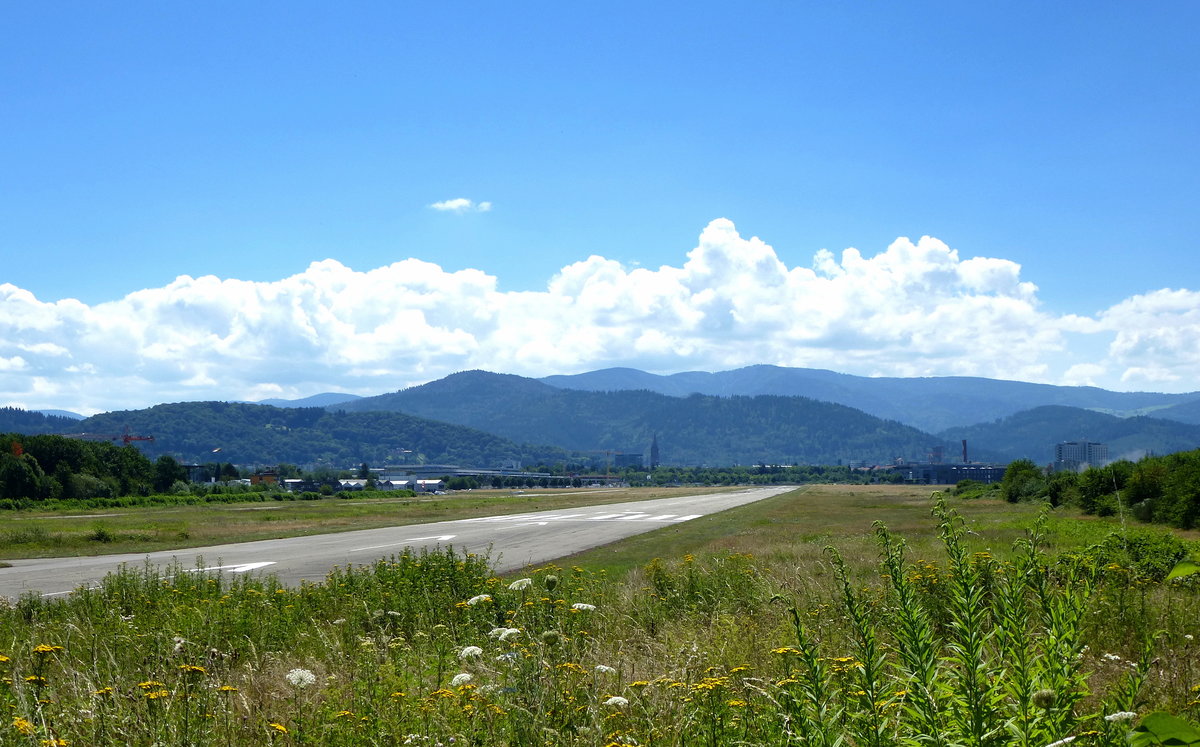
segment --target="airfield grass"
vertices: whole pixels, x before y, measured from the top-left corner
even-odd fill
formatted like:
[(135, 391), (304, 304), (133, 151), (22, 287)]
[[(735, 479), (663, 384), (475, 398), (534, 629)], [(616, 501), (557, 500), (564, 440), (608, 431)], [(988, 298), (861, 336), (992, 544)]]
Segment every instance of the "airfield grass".
[(0, 610), (0, 745), (567, 745), (571, 746), (868, 745), (1119, 745), (1156, 708), (1194, 721), (1200, 680), (1200, 590), (1186, 580), (1165, 583), (1131, 555), (1097, 553), (1110, 535), (1135, 537), (1120, 521), (1085, 521), (1070, 509), (1046, 514), (1034, 506), (932, 499), (928, 489), (884, 486), (812, 486), (500, 579), (491, 572), (487, 557), (441, 552), (394, 555), (371, 566), (333, 570), (325, 582), (284, 589), (269, 576), (205, 574), (142, 567), (112, 575), (99, 587), (54, 600), (28, 596)]
[(735, 488), (664, 487), (660, 488), (588, 488), (515, 491), (509, 490), (478, 490), (403, 498), (342, 499), (333, 497), (310, 501), (281, 499), (250, 503), (182, 505), (158, 508), (127, 508), (73, 513), (26, 511), (0, 513), (0, 559), (7, 559), (148, 552), (220, 544), (470, 518), (493, 515), (567, 509), (581, 506), (727, 491)]

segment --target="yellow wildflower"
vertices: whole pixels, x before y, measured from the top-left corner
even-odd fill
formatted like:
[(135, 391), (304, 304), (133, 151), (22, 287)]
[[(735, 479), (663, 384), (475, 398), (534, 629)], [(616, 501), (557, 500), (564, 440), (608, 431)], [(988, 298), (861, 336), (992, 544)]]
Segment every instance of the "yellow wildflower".
[(21, 717), (18, 717), (13, 720), (12, 725), (14, 729), (27, 736), (34, 734), (35, 728), (31, 721)]

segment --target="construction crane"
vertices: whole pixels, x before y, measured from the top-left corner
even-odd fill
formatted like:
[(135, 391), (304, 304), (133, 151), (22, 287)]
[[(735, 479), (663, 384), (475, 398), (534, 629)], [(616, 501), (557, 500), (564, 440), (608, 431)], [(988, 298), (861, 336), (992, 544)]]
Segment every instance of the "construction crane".
[(128, 427), (123, 434), (112, 434), (90, 433), (63, 434), (64, 437), (98, 441), (103, 440), (114, 441), (121, 441), (123, 445), (127, 446), (136, 441), (155, 441), (155, 436), (131, 434)]

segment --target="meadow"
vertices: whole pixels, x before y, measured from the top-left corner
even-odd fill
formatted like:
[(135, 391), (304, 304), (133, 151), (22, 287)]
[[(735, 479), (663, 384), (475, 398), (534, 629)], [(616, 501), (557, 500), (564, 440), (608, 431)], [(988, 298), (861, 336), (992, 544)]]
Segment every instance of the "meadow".
[(486, 557), (446, 552), (395, 555), (364, 567), (334, 569), (324, 583), (284, 589), (270, 577), (226, 576), (169, 568), (131, 568), (107, 578), (101, 587), (54, 600), (26, 597), (0, 608), (0, 744), (59, 745), (696, 745), (1119, 745), (1137, 728), (1143, 744), (1158, 744), (1145, 731), (1166, 723), (1156, 710), (1195, 720), (1200, 679), (1200, 596), (1190, 578), (1165, 583), (1170, 554), (1193, 545), (1195, 538), (1021, 504), (931, 498), (928, 489), (887, 486), (812, 486), (504, 578), (493, 576)]

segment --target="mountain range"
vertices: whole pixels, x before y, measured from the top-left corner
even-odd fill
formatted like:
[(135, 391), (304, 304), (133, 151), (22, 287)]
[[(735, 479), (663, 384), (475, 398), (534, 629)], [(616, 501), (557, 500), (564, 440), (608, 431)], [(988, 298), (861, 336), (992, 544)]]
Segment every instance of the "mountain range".
[(1200, 424), (1200, 392), (1169, 394), (1138, 392), (1115, 392), (1088, 386), (1060, 386), (974, 377), (932, 377), (920, 378), (864, 377), (817, 369), (757, 365), (723, 372), (687, 372), (668, 375), (656, 375), (629, 368), (611, 368), (574, 375), (543, 377), (540, 381), (561, 388), (592, 391), (646, 390), (677, 397), (697, 393), (717, 396), (754, 395), (802, 396), (856, 408), (881, 418), (894, 420), (933, 433), (955, 427), (991, 421), (1042, 405), (1060, 405), (1098, 411), (1122, 417), (1148, 415)]
[(53, 433), (150, 433), (157, 439), (144, 445), (148, 454), (172, 453), (190, 461), (235, 461), (239, 463), (369, 461), (403, 461), (411, 451), (435, 462), (453, 461), (472, 466), (496, 466), (501, 461), (562, 461), (570, 451), (609, 461), (619, 452), (646, 453), (657, 437), (663, 464), (886, 463), (896, 458), (923, 460), (937, 446), (956, 459), (963, 439), (969, 442), (971, 459), (1005, 462), (1019, 457), (1051, 462), (1055, 443), (1071, 440), (1105, 441), (1113, 458), (1193, 449), (1200, 445), (1200, 394), (1121, 393), (1090, 387), (1066, 387), (968, 377), (868, 378), (826, 371), (762, 365), (718, 373), (692, 372), (663, 376), (622, 368), (538, 379), (479, 371), (461, 372), (430, 383), (372, 397), (330, 392), (298, 400), (266, 400), (264, 404), (208, 402), (161, 405), (143, 410), (96, 415), (82, 421), (0, 408), (0, 432)]

